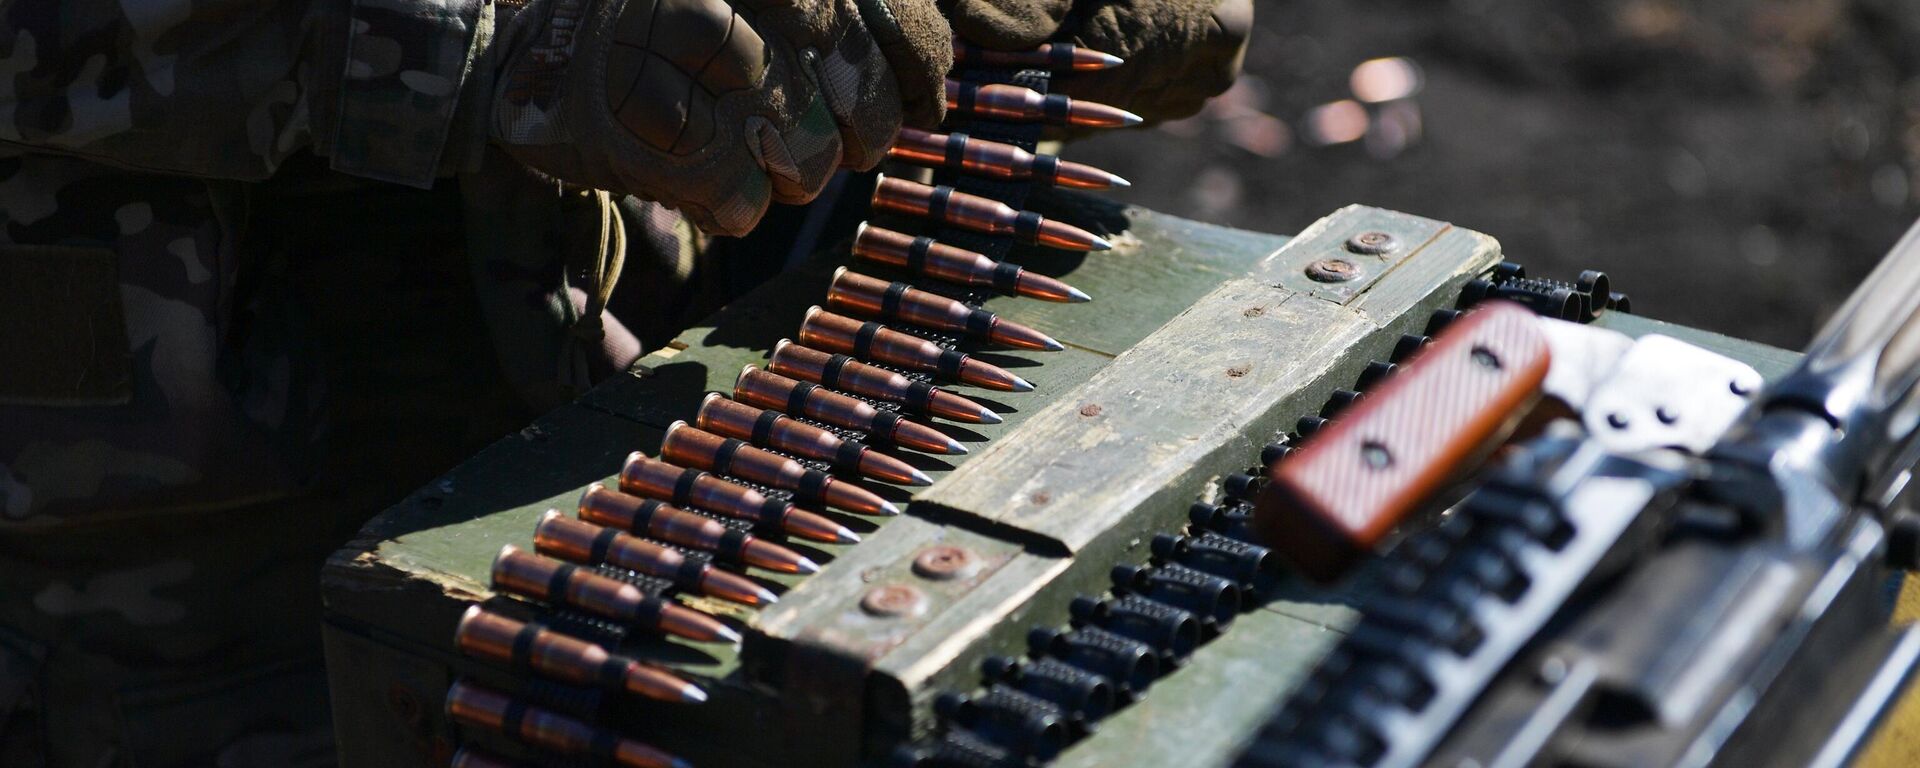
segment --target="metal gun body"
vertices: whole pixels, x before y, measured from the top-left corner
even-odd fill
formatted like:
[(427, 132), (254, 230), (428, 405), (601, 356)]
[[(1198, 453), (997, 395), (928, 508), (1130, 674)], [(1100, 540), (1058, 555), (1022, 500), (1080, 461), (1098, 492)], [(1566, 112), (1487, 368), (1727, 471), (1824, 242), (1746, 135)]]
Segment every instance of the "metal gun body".
[(1592, 765), (1841, 765), (1851, 759), (1912, 674), (1920, 633), (1888, 631), (1884, 521), (1907, 482), (1918, 451), (1914, 397), (1920, 366), (1920, 233), (1920, 226), (1908, 233), (1809, 347), (1800, 366), (1765, 391), (1732, 430), (1705, 454), (1701, 479), (1689, 486), (1671, 534), (1649, 548), (1639, 566), (1559, 619), (1488, 692), (1430, 760), (1431, 764), (1521, 765), (1558, 762)]
[(1534, 640), (1526, 660), (1509, 668), (1431, 760), (1432, 764), (1521, 765), (1559, 761), (1588, 765), (1840, 765), (1851, 759), (1912, 674), (1919, 633), (1889, 631), (1884, 524), (1890, 507), (1906, 487), (1917, 454), (1915, 396), (1920, 360), (1920, 226), (1905, 236), (1810, 346), (1800, 366), (1763, 392), (1738, 425), (1706, 454), (1702, 479), (1689, 487), (1672, 533), (1649, 550), (1643, 564), (1555, 624), (1555, 631)]
[[(1817, 553), (1714, 536), (1680, 534), (1608, 590), (1534, 642), (1526, 655), (1504, 672), (1426, 764), (1435, 765), (1519, 766), (1556, 763), (1589, 766), (1704, 765), (1788, 765), (1843, 764), (1870, 729), (1839, 727), (1858, 712), (1872, 720), (1902, 685), (1883, 685), (1878, 707), (1864, 707), (1859, 694), (1890, 662), (1912, 666), (1911, 639), (1885, 631), (1884, 569), (1878, 555), (1883, 536), (1877, 522), (1861, 517), (1837, 545)], [(1903, 683), (1906, 669), (1894, 670)]]
[[(1262, 765), (1320, 764), (1398, 767), (1420, 765), (1501, 672), (1591, 579), (1618, 569), (1622, 552), (1631, 552), (1664, 529), (1678, 492), (1690, 478), (1685, 464), (1658, 453), (1643, 460), (1612, 455), (1596, 442), (1579, 437), (1545, 437), (1505, 464), (1455, 511), (1448, 523), (1401, 548), (1424, 553), (1401, 560), (1408, 565), (1389, 579), (1382, 596), (1364, 605), (1370, 610), (1333, 656), (1246, 753), (1243, 763)], [(1408, 617), (1450, 616), (1467, 629), (1443, 637), (1427, 622), (1415, 630)], [(1383, 685), (1385, 680), (1407, 680), (1400, 686)]]
[[(1385, 766), (1660, 765), (1841, 765), (1851, 760), (1909, 681), (1920, 653), (1920, 632), (1890, 630), (1884, 524), (1909, 484), (1920, 438), (1920, 226), (1903, 238), (1811, 344), (1799, 366), (1763, 392), (1729, 432), (1698, 459), (1672, 449), (1611, 456), (1590, 440), (1545, 437), (1512, 456), (1428, 543), (1404, 543), (1390, 557), (1403, 573), (1437, 563), (1439, 577), (1389, 578), (1386, 592), (1362, 603), (1364, 619), (1249, 747), (1242, 763)], [(1451, 582), (1464, 553), (1491, 546), (1515, 572), (1515, 591), (1474, 593)], [(1444, 648), (1422, 640), (1421, 631), (1450, 608), (1465, 609), (1483, 635), (1464, 647)], [(1565, 530), (1564, 544), (1534, 535), (1543, 530)]]

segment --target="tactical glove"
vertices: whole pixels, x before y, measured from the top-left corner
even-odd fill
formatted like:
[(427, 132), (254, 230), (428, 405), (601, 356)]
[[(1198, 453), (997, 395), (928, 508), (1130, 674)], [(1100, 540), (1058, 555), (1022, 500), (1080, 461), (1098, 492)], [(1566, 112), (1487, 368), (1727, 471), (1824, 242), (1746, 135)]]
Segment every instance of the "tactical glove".
[(494, 48), (501, 61), (491, 117), (490, 135), (517, 160), (561, 181), (653, 199), (677, 208), (700, 227), (715, 234), (743, 234), (759, 220), (770, 202), (797, 203), (813, 199), (838, 167), (869, 168), (881, 159), (903, 122), (931, 127), (944, 112), (943, 77), (951, 63), (950, 30), (930, 0), (532, 0), (517, 10), (502, 1)]
[(1054, 89), (1070, 96), (1126, 108), (1153, 122), (1196, 114), (1206, 99), (1225, 91), (1240, 72), (1252, 23), (1252, 0), (953, 0), (947, 11), (957, 36), (977, 45), (1004, 50), (1022, 50), (1050, 40), (1065, 40), (1121, 57), (1126, 63), (1110, 70), (1058, 74), (1053, 81)]

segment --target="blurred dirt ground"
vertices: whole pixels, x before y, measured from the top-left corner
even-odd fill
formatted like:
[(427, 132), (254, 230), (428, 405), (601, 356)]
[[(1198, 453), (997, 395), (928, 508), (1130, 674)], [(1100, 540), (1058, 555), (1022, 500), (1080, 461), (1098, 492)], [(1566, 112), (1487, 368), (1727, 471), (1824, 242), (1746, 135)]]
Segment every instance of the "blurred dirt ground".
[[(1920, 4), (1906, 0), (1600, 0), (1549, 4), (1534, 0), (1288, 0), (1259, 3), (1244, 80), (1198, 117), (1148, 130), (1110, 134), (1070, 145), (1066, 157), (1105, 167), (1136, 181), (1121, 198), (1190, 217), (1264, 231), (1294, 232), (1341, 205), (1360, 201), (1453, 222), (1498, 237), (1510, 258), (1545, 276), (1569, 279), (1581, 268), (1605, 269), (1641, 313), (1781, 345), (1799, 347), (1920, 212)], [(1377, 57), (1406, 57), (1424, 74), (1424, 89), (1408, 99), (1364, 106), (1372, 126), (1362, 139), (1336, 144), (1360, 113), (1353, 100), (1355, 65)]]

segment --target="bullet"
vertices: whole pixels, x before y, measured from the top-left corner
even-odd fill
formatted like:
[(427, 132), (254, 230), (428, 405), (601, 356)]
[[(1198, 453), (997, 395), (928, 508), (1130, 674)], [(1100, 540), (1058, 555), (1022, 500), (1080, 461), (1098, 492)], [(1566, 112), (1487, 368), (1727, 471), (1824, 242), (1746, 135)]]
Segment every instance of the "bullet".
[(947, 79), (945, 83), (946, 98), (949, 110), (959, 114), (1008, 122), (1041, 122), (1049, 125), (1094, 128), (1126, 127), (1140, 124), (1144, 120), (1131, 112), (1104, 104), (1086, 101), (1077, 101), (1061, 94), (1042, 94), (1032, 89), (1012, 84), (976, 84)]
[(899, 508), (870, 491), (840, 480), (826, 473), (808, 468), (794, 460), (753, 446), (741, 440), (708, 432), (681, 421), (675, 421), (667, 427), (661, 450), (662, 457), (673, 463), (740, 478), (771, 487), (793, 490), (797, 497), (858, 514), (891, 516), (900, 514)]
[(862, 431), (910, 449), (933, 454), (966, 454), (965, 447), (934, 428), (906, 420), (894, 412), (880, 410), (865, 402), (822, 388), (814, 383), (797, 381), (748, 364), (736, 380), (735, 396), (739, 401), (762, 408), (779, 409), (838, 427)]
[(876, 322), (859, 320), (833, 313), (816, 306), (809, 309), (798, 333), (801, 342), (820, 350), (876, 361), (904, 369), (931, 373), (945, 380), (958, 380), (981, 387), (1002, 391), (1021, 392), (1031, 391), (1033, 386), (1021, 378), (997, 366), (979, 361), (955, 349), (944, 348), (931, 340), (894, 330)]
[(969, 423), (1000, 423), (1003, 419), (998, 414), (971, 400), (898, 373), (864, 363), (843, 354), (831, 354), (781, 339), (774, 348), (767, 367), (776, 373), (880, 401), (899, 403), (909, 412)]
[(828, 306), (855, 314), (872, 315), (930, 329), (986, 339), (1001, 345), (1040, 351), (1058, 351), (1065, 348), (1052, 338), (1029, 327), (1004, 319), (985, 309), (970, 306), (953, 299), (917, 289), (900, 282), (887, 282), (840, 267), (836, 271), (829, 289)]
[(530, 668), (545, 676), (571, 684), (585, 686), (616, 687), (641, 697), (670, 702), (702, 703), (709, 697), (701, 688), (663, 669), (612, 653), (595, 644), (532, 623), (528, 623), (486, 611), (477, 604), (466, 610), (455, 631), (456, 646), (465, 654), (518, 668)]
[(756, 490), (721, 478), (701, 470), (681, 467), (634, 452), (628, 457), (619, 477), (621, 490), (628, 493), (663, 500), (677, 506), (696, 507), (729, 516), (775, 526), (792, 535), (828, 543), (856, 543), (861, 539), (850, 530), (822, 516), (768, 496)]
[(1125, 61), (1116, 56), (1070, 43), (1044, 43), (1032, 49), (1017, 51), (1000, 51), (969, 44), (956, 39), (953, 44), (953, 63), (998, 68), (1042, 68), (1057, 72), (1064, 71), (1098, 71), (1118, 66)]
[(602, 575), (582, 567), (526, 552), (512, 545), (505, 545), (493, 563), (492, 582), (496, 590), (535, 600), (561, 604), (603, 617), (701, 642), (739, 643), (742, 638), (738, 633), (710, 615), (668, 602), (656, 595), (648, 595), (635, 585)]
[(565, 518), (556, 510), (547, 510), (535, 530), (535, 552), (584, 565), (610, 564), (671, 581), (679, 588), (748, 605), (767, 605), (778, 601), (773, 593), (750, 579), (689, 558), (679, 552), (612, 528)]
[(1071, 188), (1095, 190), (1131, 187), (1130, 182), (1115, 174), (1084, 164), (1061, 160), (1057, 156), (1032, 153), (1018, 146), (977, 138), (962, 132), (943, 134), (903, 127), (894, 146), (889, 149), (889, 158), (924, 167), (951, 169), (965, 174), (1009, 181), (1033, 181)]
[(692, 768), (690, 763), (644, 743), (595, 728), (565, 715), (520, 701), (504, 693), (464, 680), (458, 680), (448, 689), (446, 711), (451, 719), (467, 726), (499, 732), (538, 748), (567, 756), (599, 755), (624, 768)]
[(857, 442), (846, 440), (826, 430), (800, 422), (776, 411), (765, 410), (728, 399), (716, 393), (711, 393), (704, 399), (696, 417), (696, 424), (719, 435), (745, 440), (806, 458), (827, 462), (844, 471), (903, 485), (931, 485), (932, 479), (905, 462)]
[(881, 175), (871, 201), (875, 208), (911, 216), (926, 218), (960, 228), (992, 235), (1008, 235), (1023, 243), (1043, 245), (1069, 251), (1109, 250), (1112, 246), (1108, 241), (1081, 228), (1048, 219), (1033, 211), (1018, 211), (999, 201), (958, 191), (948, 186), (932, 186)]
[(1091, 299), (1087, 294), (1051, 277), (1028, 271), (1017, 265), (993, 260), (982, 254), (937, 242), (931, 237), (915, 237), (862, 222), (857, 229), (852, 252), (856, 257), (901, 268), (946, 281), (972, 286), (987, 287), (1006, 293), (1056, 302), (1084, 302)]
[(786, 547), (735, 529), (715, 520), (675, 508), (657, 500), (642, 498), (606, 489), (596, 484), (589, 487), (580, 498), (577, 515), (584, 521), (702, 551), (711, 551), (724, 558), (772, 571), (795, 574), (817, 573), (820, 567), (812, 560)]

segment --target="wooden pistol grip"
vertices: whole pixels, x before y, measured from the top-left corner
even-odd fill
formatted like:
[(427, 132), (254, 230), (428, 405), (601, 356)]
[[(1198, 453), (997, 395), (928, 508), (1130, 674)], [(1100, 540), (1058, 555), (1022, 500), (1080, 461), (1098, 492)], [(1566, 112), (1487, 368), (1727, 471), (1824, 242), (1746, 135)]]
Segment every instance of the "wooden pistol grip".
[(1292, 455), (1276, 465), (1257, 498), (1254, 522), (1260, 537), (1302, 572), (1323, 582), (1335, 579), (1436, 493), (1492, 449), (1538, 398), (1550, 362), (1547, 343), (1532, 312), (1511, 302), (1489, 302), (1449, 326), (1432, 344)]

